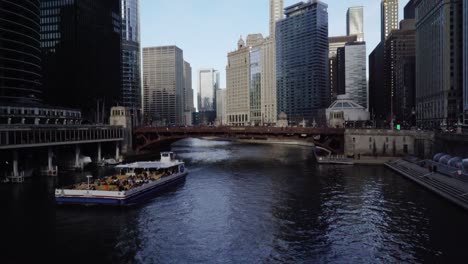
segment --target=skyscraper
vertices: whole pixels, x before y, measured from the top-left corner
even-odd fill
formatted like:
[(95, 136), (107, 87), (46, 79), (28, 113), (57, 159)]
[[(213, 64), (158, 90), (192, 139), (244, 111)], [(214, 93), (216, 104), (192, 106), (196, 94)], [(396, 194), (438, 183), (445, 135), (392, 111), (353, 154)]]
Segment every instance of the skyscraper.
[(318, 114), (320, 109), (325, 109), (330, 105), (330, 101), (328, 61), (328, 6), (322, 1), (315, 1), (301, 2), (285, 8), (285, 18), (277, 23), (276, 33), (277, 59), (277, 84), (278, 92), (277, 96), (278, 106), (278, 113), (285, 112), (292, 123), (298, 124), (304, 120), (312, 123), (315, 118), (318, 123), (321, 116)]
[(382, 121), (386, 120), (389, 112), (390, 107), (386, 105), (387, 101), (384, 92), (384, 51), (384, 42), (380, 42), (372, 52), (369, 56), (369, 111), (371, 114), (371, 118), (375, 121)]
[(283, 5), (283, 0), (270, 0), (270, 38), (274, 38), (275, 37), (276, 29), (276, 22), (282, 19), (283, 17), (283, 9), (284, 3)]
[(463, 99), (464, 105), (464, 124), (468, 126), (468, 3), (464, 2), (463, 5), (463, 85), (464, 101)]
[(194, 103), (193, 91), (192, 84), (192, 68), (189, 62), (184, 61), (184, 84), (185, 82), (184, 89), (184, 106), (185, 104), (184, 113), (185, 119), (183, 123), (186, 125), (192, 125), (193, 123), (192, 117), (194, 112), (195, 112)]
[(417, 121), (418, 125), (426, 127), (438, 127), (442, 125), (450, 126), (456, 124), (462, 112), (463, 74), (463, 23), (462, 0), (442, 0), (438, 1), (426, 0), (417, 0), (416, 5), (416, 106)]
[(141, 72), (140, 51), (140, 36), (139, 13), (139, 0), (121, 0), (122, 33), (122, 105), (129, 108), (136, 114), (141, 110), (141, 80), (140, 76)]
[(276, 22), (283, 18), (283, 0), (270, 0), (270, 35), (266, 38), (264, 40), (261, 53), (261, 88), (261, 118), (263, 124), (275, 124), (277, 120), (277, 94), (276, 71)]
[(398, 0), (381, 0), (381, 41), (385, 41), (385, 40), (393, 29), (398, 29), (399, 21), (399, 15)]
[(146, 122), (158, 125), (170, 125), (183, 124), (184, 103), (183, 103), (185, 82), (184, 75), (184, 66), (183, 51), (176, 46), (164, 46), (160, 47), (151, 47), (143, 49), (143, 92), (144, 114)]
[(42, 0), (40, 4), (41, 10), (41, 46), (43, 58), (43, 68), (44, 100), (50, 104), (61, 106), (82, 109), (83, 117), (91, 121), (105, 122), (101, 114), (99, 119), (97, 113), (101, 112), (107, 116), (110, 112), (110, 107), (121, 103), (122, 96), (121, 45), (122, 41), (121, 30), (121, 0), (102, 1), (88, 0), (73, 1), (67, 0)]
[[(337, 56), (339, 48), (343, 48), (346, 44), (346, 43), (353, 42), (357, 41), (357, 35), (352, 35), (350, 36), (345, 36), (329, 37), (329, 70), (330, 88), (330, 92), (332, 101), (335, 101), (337, 99), (337, 95), (346, 93), (345, 92), (344, 80), (341, 88), (338, 87), (338, 80), (340, 73), (338, 65), (338, 56)], [(340, 72), (344, 75), (344, 70)]]
[(345, 88), (345, 92), (349, 97), (349, 99), (357, 103), (365, 108), (368, 108), (368, 98), (367, 85), (366, 74), (367, 70), (366, 65), (366, 42), (350, 42), (345, 45), (344, 50), (344, 54)]
[(0, 0), (0, 19), (1, 23), (0, 30), (0, 103), (33, 104), (39, 102), (42, 96), (41, 77), (40, 28), (40, 19), (39, 0), (10, 1)]
[(235, 126), (243, 126), (250, 123), (250, 47), (245, 45), (245, 42), (242, 38), (238, 41), (237, 50), (232, 52), (228, 53), (228, 63), (226, 67), (227, 90), (226, 88), (227, 104), (226, 108), (227, 116), (227, 124)]
[(416, 0), (410, 0), (404, 8), (404, 19), (415, 19), (415, 4)]
[(416, 74), (415, 69), (415, 23), (414, 19), (401, 20), (401, 25), (399, 30), (394, 30), (388, 37), (385, 43), (385, 63), (384, 67), (385, 97), (387, 101), (386, 105), (391, 107), (386, 111), (393, 114), (393, 118), (400, 124), (415, 126), (413, 112), (415, 105), (415, 78)]
[(201, 123), (206, 124), (213, 123), (216, 118), (216, 91), (219, 89), (220, 77), (219, 71), (212, 69), (201, 69), (198, 74), (198, 78), (199, 82), (198, 87), (198, 112), (200, 113)]
[(347, 12), (347, 34), (348, 36), (355, 35), (357, 36), (357, 41), (361, 42), (364, 41), (364, 24), (363, 11), (363, 7), (361, 6), (357, 6), (359, 7), (350, 7)]
[(220, 125), (225, 125), (227, 124), (226, 119), (226, 106), (227, 102), (226, 93), (226, 89), (219, 89), (218, 88), (216, 97), (217, 119), (217, 124)]

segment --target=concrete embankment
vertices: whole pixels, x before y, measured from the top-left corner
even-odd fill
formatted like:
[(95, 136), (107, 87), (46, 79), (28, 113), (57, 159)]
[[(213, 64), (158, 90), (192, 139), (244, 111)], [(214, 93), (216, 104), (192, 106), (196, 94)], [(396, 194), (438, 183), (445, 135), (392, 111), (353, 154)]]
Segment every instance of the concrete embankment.
[(467, 210), (468, 210), (468, 181), (462, 176), (455, 176), (451, 177), (438, 173), (431, 172), (427, 169), (416, 164), (403, 160), (398, 160), (392, 162), (386, 163), (387, 167), (415, 182), (443, 197), (457, 205)]

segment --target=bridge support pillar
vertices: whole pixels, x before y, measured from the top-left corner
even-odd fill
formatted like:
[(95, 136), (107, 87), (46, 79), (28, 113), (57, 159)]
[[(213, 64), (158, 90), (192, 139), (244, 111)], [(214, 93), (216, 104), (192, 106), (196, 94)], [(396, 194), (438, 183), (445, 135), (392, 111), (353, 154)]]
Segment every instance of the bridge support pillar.
[(97, 162), (100, 162), (102, 159), (102, 154), (101, 143), (98, 143), (98, 149), (97, 158)]
[(19, 151), (15, 150), (13, 152), (13, 177), (17, 177), (19, 176), (18, 159), (18, 152)]
[(75, 148), (75, 168), (80, 168), (79, 160), (80, 156), (80, 149), (79, 145), (76, 145)]
[(118, 161), (120, 157), (120, 147), (119, 143), (116, 143), (116, 147), (115, 160), (116, 160)]
[(48, 150), (48, 172), (50, 172), (54, 170), (53, 165), (53, 152), (51, 147), (49, 147)]

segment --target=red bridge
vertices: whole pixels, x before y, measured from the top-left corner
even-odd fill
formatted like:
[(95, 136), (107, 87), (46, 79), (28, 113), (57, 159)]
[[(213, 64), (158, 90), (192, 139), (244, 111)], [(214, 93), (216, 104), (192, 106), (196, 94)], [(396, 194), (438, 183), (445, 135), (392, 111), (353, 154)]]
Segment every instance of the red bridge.
[(284, 141), (302, 141), (315, 144), (315, 145), (329, 150), (335, 153), (343, 153), (344, 147), (344, 129), (318, 128), (287, 128), (265, 127), (181, 127), (183, 128), (176, 127), (172, 128), (160, 127), (146, 127), (136, 129), (134, 133), (136, 140), (135, 144), (137, 152), (140, 152), (153, 149), (162, 145), (169, 145), (176, 141), (186, 138), (194, 138), (213, 137), (227, 139), (232, 139), (265, 141), (269, 140)]

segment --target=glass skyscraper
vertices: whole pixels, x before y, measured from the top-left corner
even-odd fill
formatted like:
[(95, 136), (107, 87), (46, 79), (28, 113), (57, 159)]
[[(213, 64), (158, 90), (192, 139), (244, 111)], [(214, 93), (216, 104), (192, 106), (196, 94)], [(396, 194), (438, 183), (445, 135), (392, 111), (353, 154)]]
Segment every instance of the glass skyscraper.
[(39, 0), (30, 0), (12, 1), (0, 0), (0, 102), (3, 104), (7, 103), (26, 104), (30, 104), (39, 102), (42, 94), (41, 89), (41, 74), (40, 30), (40, 17)]
[(347, 34), (348, 36), (355, 35), (357, 36), (357, 41), (364, 41), (364, 23), (363, 8), (362, 6), (359, 6), (355, 7), (350, 7), (347, 12)]
[(277, 61), (277, 85), (278, 93), (277, 97), (278, 105), (278, 113), (285, 112), (291, 122), (297, 124), (304, 119), (310, 123), (318, 117), (318, 110), (327, 108), (331, 102), (328, 77), (328, 55), (329, 51), (328, 42), (328, 6), (322, 1), (315, 1), (302, 2), (286, 8), (285, 11), (286, 18), (282, 20), (278, 21), (276, 29)]
[(123, 106), (130, 108), (134, 112), (138, 112), (141, 108), (141, 82), (140, 73), (141, 69), (140, 48), (140, 36), (139, 13), (139, 0), (121, 0), (122, 33), (122, 100)]
[(261, 115), (262, 111), (261, 102), (261, 94), (262, 66), (261, 61), (262, 51), (261, 46), (257, 46), (252, 48), (250, 52), (250, 121), (256, 125), (261, 124), (263, 120)]
[(198, 76), (199, 80), (198, 101), (198, 110), (201, 116), (201, 123), (206, 124), (214, 122), (216, 118), (216, 91), (219, 89), (220, 77), (219, 71), (212, 69), (201, 69)]
[(44, 100), (49, 104), (80, 109), (82, 110), (84, 119), (94, 122), (106, 122), (105, 116), (109, 115), (110, 107), (120, 104), (122, 80), (121, 67), (121, 0), (98, 1), (94, 0), (41, 0), (40, 4), (41, 12), (41, 44), (43, 63)]

